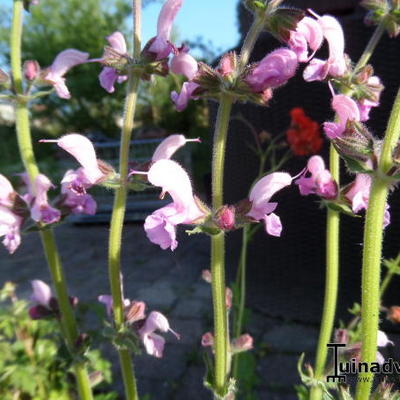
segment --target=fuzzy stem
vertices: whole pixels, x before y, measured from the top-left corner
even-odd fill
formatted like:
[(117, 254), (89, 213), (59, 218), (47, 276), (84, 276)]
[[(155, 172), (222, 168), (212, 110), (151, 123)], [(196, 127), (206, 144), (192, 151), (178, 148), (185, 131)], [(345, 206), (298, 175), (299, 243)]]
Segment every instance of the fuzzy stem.
[[(140, 76), (136, 71), (130, 70), (128, 77), (127, 92), (125, 103), (120, 149), (119, 164), (120, 186), (116, 189), (110, 225), (109, 246), (108, 263), (109, 267), (109, 278), (113, 303), (113, 314), (115, 327), (118, 332), (124, 330), (124, 308), (123, 301), (124, 297), (123, 293), (121, 275), (121, 255), (122, 233), (126, 209), (127, 193), (128, 166), (130, 150), (130, 144), (134, 122)], [(126, 397), (127, 400), (138, 400), (138, 395), (136, 381), (133, 364), (129, 350), (122, 348), (118, 349), (118, 350)], [(133, 37), (134, 49), (133, 53), (136, 58), (140, 55), (141, 31), (141, 0), (134, 0), (133, 4), (134, 18), (134, 35)]]
[[(35, 179), (39, 172), (33, 150), (29, 119), (29, 113), (27, 105), (20, 97), (23, 93), (21, 62), (21, 47), (23, 24), (23, 0), (14, 0), (13, 9), (13, 18), (11, 32), (11, 65), (13, 80), (17, 98), (16, 107), (16, 126), (17, 140), (22, 161), (26, 170), (32, 187)], [(61, 327), (68, 347), (72, 352), (78, 336), (78, 331), (75, 319), (68, 295), (66, 283), (58, 251), (53, 233), (51, 229), (41, 231), (40, 235), (53, 283), (57, 299), (61, 317)], [(75, 363), (74, 369), (78, 390), (81, 400), (90, 400), (93, 398), (89, 379), (87, 372), (83, 363)]]
[[(400, 131), (400, 90), (399, 90), (391, 113), (383, 144), (378, 170), (373, 179), (366, 216), (364, 232), (363, 262), (362, 269), (362, 299), (361, 308), (362, 330), (362, 339), (361, 360), (369, 364), (376, 361), (377, 341), (377, 336), (379, 320), (380, 294), (380, 279), (383, 233), (383, 225), (385, 208), (389, 189), (389, 185), (384, 176), (392, 165), (392, 152), (399, 139)], [(356, 400), (368, 400), (373, 382), (373, 372), (360, 373), (356, 391)]]
[[(215, 357), (215, 389), (217, 393), (222, 395), (226, 387), (228, 355), (228, 340), (226, 316), (225, 291), (225, 238), (223, 232), (211, 237), (211, 261), (212, 289), (214, 316), (214, 331), (215, 339), (214, 343)], [(213, 210), (218, 210), (223, 204), (223, 192), (225, 149), (231, 110), (233, 101), (229, 95), (222, 94), (220, 102), (215, 128), (213, 150), (212, 181), (212, 202)]]
[[(339, 270), (339, 232), (340, 216), (338, 212), (328, 209), (327, 214), (326, 241), (326, 266), (325, 291), (322, 318), (315, 363), (315, 377), (318, 381), (323, 378), (327, 355), (327, 344), (331, 339), (334, 323), (336, 308), (338, 288)], [(339, 184), (340, 159), (332, 144), (330, 150), (330, 170), (333, 178)], [(310, 396), (310, 400), (316, 400), (320, 399), (322, 395), (322, 390), (318, 385), (311, 388)]]

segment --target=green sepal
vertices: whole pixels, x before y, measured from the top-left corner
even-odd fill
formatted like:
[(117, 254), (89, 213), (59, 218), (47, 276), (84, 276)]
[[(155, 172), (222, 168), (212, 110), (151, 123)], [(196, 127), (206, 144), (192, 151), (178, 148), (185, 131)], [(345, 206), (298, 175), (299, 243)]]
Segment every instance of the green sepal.
[(277, 8), (271, 12), (269, 14), (267, 18), (265, 28), (269, 32), (279, 40), (283, 42), (287, 42), (290, 38), (290, 32), (296, 29), (298, 22), (303, 19), (305, 15), (304, 11), (299, 9), (286, 7), (280, 7), (282, 8)]
[(328, 208), (336, 212), (339, 212), (350, 216), (359, 218), (360, 216), (353, 213), (352, 209), (346, 204), (342, 202), (324, 200), (323, 199), (322, 204)]

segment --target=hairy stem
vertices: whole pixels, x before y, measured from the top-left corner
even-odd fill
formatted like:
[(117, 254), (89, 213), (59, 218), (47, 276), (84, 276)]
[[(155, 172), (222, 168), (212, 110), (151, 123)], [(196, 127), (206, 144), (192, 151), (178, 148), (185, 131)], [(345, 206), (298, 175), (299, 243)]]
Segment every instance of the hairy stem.
[[(377, 336), (379, 321), (380, 293), (380, 280), (383, 234), (383, 227), (384, 215), (389, 188), (388, 182), (385, 175), (392, 165), (392, 152), (399, 139), (400, 133), (400, 90), (399, 90), (392, 110), (385, 136), (377, 173), (373, 177), (365, 223), (362, 272), (362, 299), (361, 308), (362, 330), (362, 339), (361, 360), (369, 364), (376, 361), (377, 341)], [(356, 391), (356, 400), (368, 400), (373, 382), (373, 372), (360, 373)]]
[[(225, 238), (223, 232), (211, 237), (211, 265), (214, 320), (214, 332), (215, 338), (214, 342), (215, 358), (215, 389), (218, 394), (223, 395), (226, 385), (228, 366), (228, 342), (229, 340), (227, 330), (225, 295)], [(224, 172), (225, 152), (228, 129), (232, 104), (232, 98), (223, 94), (221, 97), (214, 134), (212, 176), (212, 202), (213, 210), (218, 210), (223, 204), (223, 190)]]
[[(13, 17), (11, 33), (11, 65), (13, 80), (17, 98), (16, 107), (16, 131), (20, 155), (29, 178), (32, 187), (39, 170), (35, 158), (32, 145), (32, 141), (30, 129), (29, 114), (27, 103), (19, 97), (23, 94), (21, 62), (21, 45), (23, 25), (23, 0), (14, 0), (13, 11)], [(54, 236), (51, 229), (41, 230), (40, 235), (53, 283), (61, 316), (61, 326), (68, 348), (73, 352), (78, 335), (77, 325), (69, 299), (66, 282)], [(90, 400), (93, 398), (88, 374), (83, 363), (75, 363), (74, 369), (78, 390), (81, 400)]]
[[(121, 254), (122, 234), (126, 208), (127, 194), (128, 165), (130, 150), (130, 144), (134, 122), (140, 76), (136, 71), (130, 70), (128, 78), (127, 92), (125, 103), (120, 149), (119, 164), (120, 186), (116, 189), (110, 225), (109, 246), (108, 262), (109, 268), (109, 277), (113, 302), (113, 313), (115, 326), (118, 332), (124, 329), (124, 308), (123, 301), (124, 297), (122, 289), (121, 272)], [(137, 400), (138, 396), (133, 364), (130, 353), (127, 349), (121, 348), (118, 350), (126, 397), (127, 400)], [(140, 55), (141, 0), (135, 0), (133, 4), (134, 14), (134, 57)]]

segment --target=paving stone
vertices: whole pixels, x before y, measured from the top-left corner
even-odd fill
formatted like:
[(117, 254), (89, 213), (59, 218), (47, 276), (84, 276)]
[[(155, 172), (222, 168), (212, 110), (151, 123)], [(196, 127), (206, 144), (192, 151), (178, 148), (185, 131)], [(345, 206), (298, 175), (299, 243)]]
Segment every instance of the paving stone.
[(137, 291), (137, 298), (147, 303), (148, 309), (156, 309), (161, 311), (169, 309), (177, 299), (177, 296), (175, 292), (171, 283), (163, 281), (159, 281), (148, 287), (144, 288)]
[(267, 387), (276, 389), (285, 388), (289, 389), (295, 384), (300, 384), (300, 379), (298, 375), (297, 367), (298, 357), (294, 355), (280, 354), (270, 354), (261, 359), (258, 363), (257, 370), (261, 381), (260, 383), (260, 387)]
[(179, 388), (176, 392), (173, 397), (174, 400), (209, 400), (211, 397), (211, 392), (204, 387), (203, 383), (204, 373), (204, 367), (196, 366), (191, 366), (187, 371), (181, 381), (181, 384)]
[(271, 349), (283, 352), (291, 352), (296, 353), (311, 352), (315, 350), (318, 338), (318, 329), (296, 324), (292, 324), (290, 325), (284, 325), (276, 327), (272, 329), (264, 335), (262, 339)]
[(189, 318), (198, 317), (202, 318), (205, 313), (210, 313), (211, 311), (212, 305), (209, 301), (201, 299), (193, 298), (187, 298), (189, 299), (182, 298), (178, 303), (174, 309), (171, 313), (172, 316), (184, 318)]
[(148, 355), (144, 353), (135, 357), (136, 374), (140, 377), (142, 377), (150, 379), (156, 377), (163, 380), (170, 381), (178, 379), (182, 377), (186, 371), (188, 358), (192, 350), (190, 346), (179, 344), (171, 343), (172, 339), (168, 337), (168, 342), (165, 346), (163, 358), (159, 359)]

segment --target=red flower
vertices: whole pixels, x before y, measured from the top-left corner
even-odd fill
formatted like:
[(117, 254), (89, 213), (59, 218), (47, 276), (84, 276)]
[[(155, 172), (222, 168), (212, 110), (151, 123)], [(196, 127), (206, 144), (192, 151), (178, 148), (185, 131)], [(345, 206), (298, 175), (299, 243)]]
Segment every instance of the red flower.
[(319, 124), (307, 116), (302, 108), (297, 107), (290, 110), (291, 120), (291, 124), (286, 133), (288, 142), (292, 151), (295, 155), (302, 156), (318, 153), (321, 149), (323, 141), (321, 135)]

